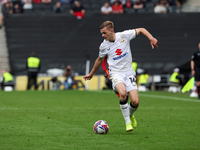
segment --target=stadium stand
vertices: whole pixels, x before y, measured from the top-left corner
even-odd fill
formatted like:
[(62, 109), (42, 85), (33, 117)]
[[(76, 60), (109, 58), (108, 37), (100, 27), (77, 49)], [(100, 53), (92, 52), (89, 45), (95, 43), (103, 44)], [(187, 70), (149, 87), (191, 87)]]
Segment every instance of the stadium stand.
[(2, 26), (2, 29), (0, 31), (0, 77), (2, 74), (1, 70), (5, 69), (9, 71), (10, 71), (9, 60), (9, 55), (7, 49), (7, 45), (5, 37), (4, 39), (5, 35), (5, 30)]
[(187, 2), (182, 5), (182, 12), (200, 12), (200, 1), (198, 0), (187, 0)]
[[(90, 57), (91, 63), (91, 67), (93, 66), (94, 62), (98, 55), (98, 48), (103, 39), (102, 38), (98, 28), (101, 23), (106, 20), (112, 20), (115, 24), (115, 32), (131, 28), (144, 27), (148, 29), (159, 41), (159, 49), (152, 50), (147, 38), (141, 35), (131, 42), (132, 52), (134, 58), (138, 63), (138, 67), (147, 70), (149, 74), (161, 74), (170, 73), (175, 67), (184, 68), (186, 72), (190, 67), (186, 67), (190, 60), (191, 55), (197, 48), (197, 43), (199, 39), (200, 32), (199, 28), (200, 24), (199, 18), (199, 14), (195, 13), (191, 13), (187, 14), (183, 13), (179, 14), (144, 14), (126, 14), (115, 16), (117, 15), (111, 15), (107, 16), (99, 14), (88, 15), (84, 19), (79, 20), (70, 15), (57, 15), (53, 14), (33, 15), (29, 14), (17, 15), (13, 15), (5, 19), (6, 33), (8, 48), (10, 56), (11, 68), (15, 75), (21, 75), (26, 74), (25, 65), (26, 59), (32, 51), (35, 51), (41, 59), (42, 65), (41, 73), (46, 73), (46, 70), (52, 68), (63, 68), (69, 64), (74, 68), (74, 70), (80, 74), (84, 74), (85, 70), (85, 64), (88, 54)], [(96, 73), (103, 73), (101, 69)]]
[[(82, 3), (85, 8), (89, 14), (99, 13), (101, 7), (105, 2), (109, 2), (109, 0), (97, 0), (99, 1), (91, 0), (81, 0)], [(145, 2), (145, 8), (137, 10), (132, 9), (134, 8), (128, 10), (126, 13), (152, 13), (154, 12), (154, 8), (158, 0), (144, 0)], [(58, 1), (56, 0), (51, 0), (53, 1), (49, 4), (48, 5), (39, 3), (35, 3), (34, 6), (34, 11), (32, 13), (38, 12), (39, 11), (45, 12), (46, 10), (48, 11), (50, 7), (52, 8), (54, 4)], [(70, 5), (71, 4), (65, 3), (62, 4), (66, 6), (66, 11), (69, 11)], [(176, 12), (176, 8), (174, 6), (172, 13)], [(184, 0), (179, 0), (182, 1), (186, 1)], [(196, 1), (194, 0), (189, 0), (192, 1)]]
[[(25, 10), (25, 13), (32, 14), (40, 14), (40, 13), (44, 14), (48, 13), (53, 13), (53, 7), (57, 1), (58, 0), (52, 0), (52, 2), (47, 4), (45, 3), (33, 3), (33, 10)], [(109, 0), (81, 0), (81, 1), (87, 12), (87, 14), (91, 14), (98, 13), (100, 12), (101, 5), (102, 7), (105, 2), (109, 2)], [(144, 0), (145, 2), (145, 8), (144, 8), (140, 10), (129, 9), (126, 13), (152, 13), (154, 12), (154, 8), (158, 0)], [(192, 2), (183, 6), (186, 6), (183, 8), (187, 9), (194, 8), (194, 7), (198, 8), (199, 5), (196, 6), (191, 4), (193, 4), (193, 1), (197, 1), (199, 0), (187, 0)], [(68, 3), (62, 3), (62, 5), (64, 5), (65, 12), (68, 13), (70, 8), (70, 4)], [(184, 0), (179, 0), (182, 1), (186, 1)], [(172, 12), (176, 12), (175, 10)], [(200, 2), (196, 2), (198, 3)]]
[[(5, 69), (9, 71), (10, 71), (9, 55), (8, 53), (6, 40), (5, 35), (6, 37), (5, 32), (5, 28), (3, 25), (0, 30), (0, 76), (2, 76), (2, 74), (1, 70)], [(1, 8), (0, 6), (0, 10), (1, 12)]]

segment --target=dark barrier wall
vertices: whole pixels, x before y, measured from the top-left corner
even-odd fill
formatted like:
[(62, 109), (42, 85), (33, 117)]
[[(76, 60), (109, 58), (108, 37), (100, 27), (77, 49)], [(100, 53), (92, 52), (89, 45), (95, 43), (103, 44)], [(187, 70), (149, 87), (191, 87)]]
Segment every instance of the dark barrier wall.
[[(58, 15), (40, 15), (36, 16), (30, 15), (14, 15), (5, 19), (5, 23), (7, 36), (7, 41), (9, 50), (12, 72), (16, 75), (21, 75), (26, 74), (25, 65), (26, 59), (32, 51), (36, 52), (42, 63), (42, 68), (41, 73), (46, 73), (46, 70), (52, 68), (63, 68), (68, 64), (72, 66), (75, 71), (83, 75), (85, 71), (85, 63), (88, 57), (90, 58), (92, 67), (96, 58), (98, 57), (99, 47), (100, 44), (103, 40), (98, 28), (101, 23), (106, 20), (112, 20), (115, 24), (115, 32), (142, 27), (146, 28), (148, 30), (159, 40), (158, 47), (160, 48), (152, 50), (148, 39), (144, 36), (140, 35), (135, 39), (131, 41), (131, 46), (133, 57), (138, 64), (138, 67), (147, 70), (149, 74), (153, 74), (170, 73), (175, 67), (179, 67), (186, 71), (190, 70), (188, 62), (189, 63), (192, 53), (197, 50), (197, 44), (200, 40), (200, 19), (199, 21), (200, 14), (194, 14), (189, 14), (135, 14), (113, 15), (106, 16), (99, 14), (88, 16), (81, 20), (76, 19), (72, 16)], [(97, 73), (103, 73), (101, 67)]]

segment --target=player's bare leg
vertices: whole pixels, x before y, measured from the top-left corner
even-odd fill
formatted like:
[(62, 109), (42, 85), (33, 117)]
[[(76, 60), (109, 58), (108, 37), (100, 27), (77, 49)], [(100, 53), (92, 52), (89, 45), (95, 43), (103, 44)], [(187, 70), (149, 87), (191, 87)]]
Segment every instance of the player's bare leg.
[(137, 127), (137, 122), (134, 115), (133, 114), (137, 109), (139, 105), (139, 98), (138, 91), (136, 90), (132, 90), (129, 92), (129, 96), (131, 101), (129, 105), (129, 114), (132, 124), (132, 125), (134, 128)]
[(120, 107), (126, 123), (126, 131), (128, 132), (133, 131), (133, 128), (131, 123), (129, 111), (129, 107), (127, 101), (128, 101), (127, 96), (127, 94), (125, 86), (121, 81), (120, 83), (118, 83), (115, 87), (117, 90), (120, 96)]

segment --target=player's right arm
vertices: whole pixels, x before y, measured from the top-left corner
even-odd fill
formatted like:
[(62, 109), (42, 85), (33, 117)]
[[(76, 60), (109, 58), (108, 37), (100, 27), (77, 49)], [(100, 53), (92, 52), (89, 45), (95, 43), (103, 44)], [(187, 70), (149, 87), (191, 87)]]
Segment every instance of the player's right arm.
[(86, 80), (90, 80), (98, 69), (101, 67), (103, 60), (104, 59), (98, 56), (98, 58), (97, 58), (93, 67), (90, 73), (84, 76), (83, 79)]

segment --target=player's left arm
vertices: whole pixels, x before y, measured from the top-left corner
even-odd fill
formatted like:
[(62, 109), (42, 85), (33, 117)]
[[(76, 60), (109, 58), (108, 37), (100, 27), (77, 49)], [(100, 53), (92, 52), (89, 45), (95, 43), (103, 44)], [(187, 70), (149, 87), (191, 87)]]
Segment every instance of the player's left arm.
[(158, 49), (158, 44), (157, 46), (158, 40), (151, 35), (145, 28), (136, 28), (138, 29), (134, 29), (136, 30), (136, 34), (137, 36), (142, 33), (144, 35), (150, 40), (150, 43), (152, 47), (153, 50), (155, 45)]

